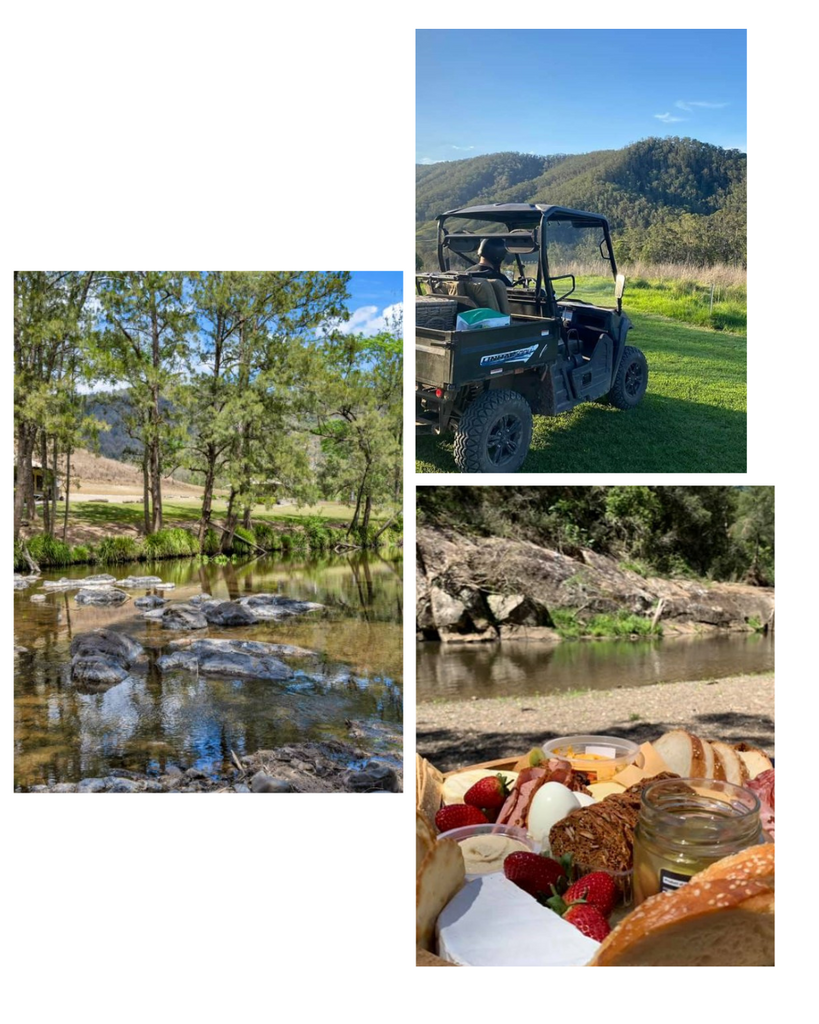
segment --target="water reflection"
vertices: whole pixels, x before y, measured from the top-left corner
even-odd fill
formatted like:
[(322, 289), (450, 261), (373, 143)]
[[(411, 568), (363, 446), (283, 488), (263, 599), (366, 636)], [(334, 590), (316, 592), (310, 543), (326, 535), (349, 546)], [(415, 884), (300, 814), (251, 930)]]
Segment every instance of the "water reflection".
[[(348, 736), (348, 721), (356, 722), (382, 751), (397, 753), (402, 712), (401, 554), (389, 558), (355, 556), (346, 558), (277, 560), (261, 559), (223, 566), (182, 561), (117, 566), (117, 576), (156, 574), (177, 587), (164, 596), (181, 601), (203, 591), (223, 600), (266, 591), (325, 604), (325, 611), (280, 622), (264, 622), (243, 630), (209, 629), (207, 636), (294, 644), (321, 652), (318, 670), (300, 674), (291, 684), (196, 676), (185, 672), (160, 673), (154, 664), (161, 648), (178, 635), (142, 618), (132, 601), (145, 590), (130, 591), (131, 600), (116, 608), (76, 605), (73, 591), (49, 594), (45, 603), (32, 603), (32, 590), (15, 592), (15, 643), (28, 649), (15, 660), (15, 784), (21, 787), (105, 774), (115, 768), (164, 771), (170, 764), (216, 772), (233, 750), (239, 755), (295, 741)], [(99, 626), (122, 630), (146, 645), (149, 660), (128, 679), (100, 695), (81, 693), (71, 682), (68, 664), (71, 637)], [(86, 566), (44, 575), (44, 579), (81, 578), (91, 572)]]
[(708, 636), (668, 638), (658, 641), (603, 641), (550, 644), (535, 642), (459, 645), (423, 643), (417, 645), (417, 700), (424, 701), (438, 698), (461, 699), (639, 686), (653, 683), (726, 677), (730, 675), (774, 670), (774, 635), (742, 634), (713, 634)]

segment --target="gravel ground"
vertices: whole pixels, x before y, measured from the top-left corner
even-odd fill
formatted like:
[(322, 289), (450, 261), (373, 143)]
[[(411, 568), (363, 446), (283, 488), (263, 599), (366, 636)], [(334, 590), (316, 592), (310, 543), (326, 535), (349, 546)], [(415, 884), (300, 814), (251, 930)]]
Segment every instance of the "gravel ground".
[(576, 733), (611, 734), (630, 738), (640, 743), (653, 740), (669, 729), (684, 728), (707, 739), (717, 739), (730, 743), (745, 741), (761, 746), (770, 756), (774, 755), (774, 673), (732, 676), (723, 679), (649, 685), (640, 687), (547, 696), (523, 696), (465, 701), (421, 703), (417, 707), (417, 750), (442, 771), (449, 771), (483, 761), (520, 755), (549, 738)]

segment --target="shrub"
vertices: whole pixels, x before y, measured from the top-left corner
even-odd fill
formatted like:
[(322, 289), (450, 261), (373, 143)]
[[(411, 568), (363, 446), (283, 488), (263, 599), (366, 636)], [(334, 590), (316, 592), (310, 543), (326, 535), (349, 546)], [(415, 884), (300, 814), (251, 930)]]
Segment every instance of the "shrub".
[(191, 555), (199, 553), (198, 539), (189, 531), (182, 528), (167, 528), (148, 535), (144, 540), (146, 556), (158, 559)]
[(242, 554), (248, 554), (252, 552), (256, 543), (256, 538), (253, 530), (242, 527), (237, 527), (235, 531), (232, 550), (237, 553)]
[(90, 563), (92, 560), (92, 550), (90, 547), (83, 545), (77, 545), (71, 549), (71, 556), (72, 564), (77, 564)]
[(220, 538), (215, 529), (209, 527), (205, 533), (203, 541), (203, 554), (210, 556), (216, 555), (220, 553)]
[(63, 567), (72, 564), (71, 549), (66, 543), (46, 534), (39, 534), (30, 538), (28, 542), (28, 550), (33, 560), (42, 567)]
[(102, 563), (116, 563), (137, 560), (143, 557), (143, 547), (138, 539), (127, 536), (116, 536), (106, 538), (100, 542), (96, 550), (97, 560)]
[(258, 522), (254, 528), (254, 532), (257, 544), (269, 552), (281, 549), (281, 537), (279, 532), (275, 527), (268, 523), (264, 522)]

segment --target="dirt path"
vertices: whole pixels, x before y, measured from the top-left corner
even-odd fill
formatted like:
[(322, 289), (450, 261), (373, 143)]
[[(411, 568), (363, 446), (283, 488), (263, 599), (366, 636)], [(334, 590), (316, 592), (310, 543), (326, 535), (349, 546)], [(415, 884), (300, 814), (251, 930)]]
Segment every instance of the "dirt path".
[(424, 703), (417, 705), (417, 750), (444, 772), (490, 759), (520, 755), (548, 738), (577, 733), (615, 734), (644, 743), (673, 728), (685, 728), (706, 738), (731, 742), (752, 741), (774, 756), (774, 673), (765, 673), (712, 680), (650, 685), (641, 687), (548, 696), (522, 696), (454, 702)]

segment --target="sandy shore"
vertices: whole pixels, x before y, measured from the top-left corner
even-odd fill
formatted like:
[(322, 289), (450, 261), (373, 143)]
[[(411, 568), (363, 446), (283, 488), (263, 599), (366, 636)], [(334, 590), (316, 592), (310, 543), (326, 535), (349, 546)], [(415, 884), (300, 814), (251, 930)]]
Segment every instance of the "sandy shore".
[(505, 756), (518, 756), (549, 738), (576, 733), (615, 734), (641, 742), (652, 740), (671, 728), (683, 728), (710, 739), (719, 739), (729, 743), (745, 741), (761, 746), (770, 756), (774, 756), (774, 673), (765, 673), (712, 680), (662, 684), (611, 690), (547, 696), (525, 696), (452, 702), (421, 703), (417, 707), (417, 750), (443, 771)]

